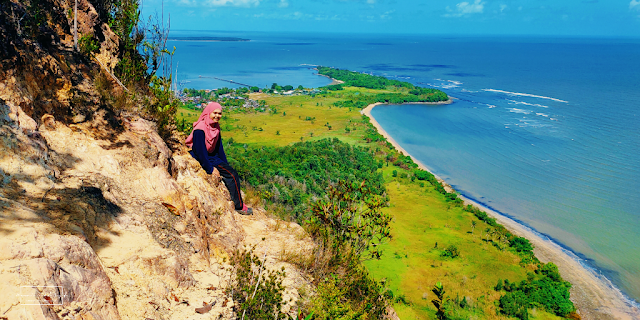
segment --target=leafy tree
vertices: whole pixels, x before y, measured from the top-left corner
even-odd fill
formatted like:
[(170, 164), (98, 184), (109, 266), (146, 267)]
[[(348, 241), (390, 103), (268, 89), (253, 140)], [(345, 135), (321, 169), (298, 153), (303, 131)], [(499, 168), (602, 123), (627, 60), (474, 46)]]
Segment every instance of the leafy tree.
[(432, 304), (436, 307), (436, 315), (439, 320), (447, 319), (445, 307), (445, 303), (449, 300), (445, 297), (445, 290), (441, 282), (437, 282), (432, 290), (432, 291), (436, 296), (436, 298), (431, 300)]
[(271, 88), (272, 90), (281, 91), (283, 88), (276, 83), (273, 83), (271, 86)]
[(314, 234), (321, 236), (326, 246), (330, 246), (336, 254), (336, 258), (352, 257), (357, 260), (361, 259), (363, 254), (366, 253), (367, 258), (380, 258), (381, 252), (378, 246), (391, 237), (390, 230), (391, 217), (380, 210), (385, 206), (385, 199), (373, 193), (363, 182), (359, 184), (355, 182), (347, 183), (340, 181), (337, 186), (329, 186), (328, 199), (320, 199), (312, 207), (313, 216), (311, 222)]
[(510, 240), (510, 247), (514, 248), (517, 252), (532, 252), (533, 248), (531, 244), (528, 239), (521, 237), (514, 237), (514, 238)]

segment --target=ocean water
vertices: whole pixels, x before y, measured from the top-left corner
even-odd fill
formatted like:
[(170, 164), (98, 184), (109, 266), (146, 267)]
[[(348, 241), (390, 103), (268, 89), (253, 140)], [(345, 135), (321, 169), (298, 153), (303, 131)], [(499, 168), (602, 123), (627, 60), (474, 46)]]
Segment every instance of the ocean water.
[(169, 45), (177, 48), (174, 61), (180, 86), (200, 89), (238, 86), (215, 78), (264, 87), (275, 83), (316, 87), (328, 84), (328, 79), (314, 74), (309, 65), (323, 65), (381, 75), (427, 87), (438, 87), (457, 99), (454, 104), (443, 106), (382, 106), (374, 108), (373, 116), (405, 149), (463, 194), (521, 222), (573, 252), (583, 263), (609, 279), (633, 300), (640, 301), (640, 61), (640, 39), (586, 39), (515, 37), (490, 38), (445, 36), (309, 34), (174, 31), (171, 37), (206, 36), (243, 38), (251, 41), (169, 41)]

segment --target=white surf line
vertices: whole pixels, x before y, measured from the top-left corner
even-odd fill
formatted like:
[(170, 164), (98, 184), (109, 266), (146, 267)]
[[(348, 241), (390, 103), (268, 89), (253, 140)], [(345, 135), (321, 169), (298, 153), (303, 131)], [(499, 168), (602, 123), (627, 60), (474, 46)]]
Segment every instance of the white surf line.
[(490, 89), (483, 89), (483, 91), (495, 92), (518, 96), (524, 96), (538, 98), (547, 99), (555, 101), (564, 103), (568, 103), (568, 101), (558, 99), (554, 98), (536, 95), (523, 93), (510, 92), (502, 90)]

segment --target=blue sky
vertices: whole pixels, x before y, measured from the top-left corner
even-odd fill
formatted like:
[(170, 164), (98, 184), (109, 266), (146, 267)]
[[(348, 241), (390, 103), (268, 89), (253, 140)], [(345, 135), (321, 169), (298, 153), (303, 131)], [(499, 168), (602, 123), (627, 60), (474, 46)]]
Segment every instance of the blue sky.
[(171, 30), (279, 31), (314, 31), (364, 33), (396, 33), (484, 35), (534, 35), (640, 37), (640, 0), (418, 0), (163, 0), (143, 0), (143, 16), (164, 10), (164, 17), (171, 16)]

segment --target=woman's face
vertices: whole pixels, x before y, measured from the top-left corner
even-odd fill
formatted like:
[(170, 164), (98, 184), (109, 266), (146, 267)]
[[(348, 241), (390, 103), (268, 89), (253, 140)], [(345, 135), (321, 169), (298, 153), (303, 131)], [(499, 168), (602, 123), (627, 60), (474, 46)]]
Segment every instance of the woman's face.
[(218, 109), (214, 109), (209, 115), (210, 119), (215, 123), (218, 123), (221, 118), (222, 114), (222, 110)]

